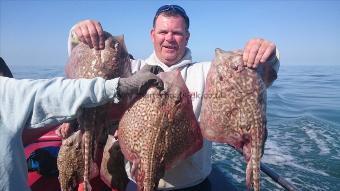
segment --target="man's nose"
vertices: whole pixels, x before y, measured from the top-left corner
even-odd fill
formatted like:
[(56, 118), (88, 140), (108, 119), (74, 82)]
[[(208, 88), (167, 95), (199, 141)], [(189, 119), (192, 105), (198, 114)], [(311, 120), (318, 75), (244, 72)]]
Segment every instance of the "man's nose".
[(174, 40), (174, 36), (173, 33), (169, 32), (171, 33), (167, 33), (165, 37), (166, 40), (169, 41), (173, 41)]

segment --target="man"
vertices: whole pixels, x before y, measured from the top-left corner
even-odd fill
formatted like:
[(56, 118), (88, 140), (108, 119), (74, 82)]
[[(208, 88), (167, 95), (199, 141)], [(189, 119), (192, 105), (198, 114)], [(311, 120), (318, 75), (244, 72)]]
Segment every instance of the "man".
[(85, 79), (74, 80), (61, 78), (34, 80), (18, 80), (11, 78), (0, 76), (0, 91), (1, 95), (0, 120), (0, 191), (25, 191), (30, 190), (27, 184), (27, 168), (23, 146), (22, 135), (24, 129), (28, 129), (34, 131), (48, 132), (52, 125), (68, 121), (74, 119), (78, 110), (82, 107), (93, 107), (101, 105), (110, 101), (119, 102), (119, 96), (123, 96), (129, 94), (143, 94), (151, 86), (155, 86), (162, 89), (162, 81), (155, 75), (160, 71), (160, 67), (151, 66), (147, 66), (129, 78), (116, 78), (112, 80), (104, 80), (103, 78)]
[[(194, 95), (203, 95), (206, 76), (210, 67), (211, 62), (193, 62), (190, 49), (186, 47), (190, 36), (189, 29), (189, 19), (184, 9), (177, 5), (164, 5), (157, 10), (153, 22), (153, 27), (150, 34), (154, 47), (154, 52), (146, 60), (132, 60), (132, 71), (138, 71), (143, 65), (147, 64), (160, 66), (165, 71), (170, 71), (176, 69), (180, 69), (183, 78), (190, 92)], [(207, 182), (207, 178), (211, 171), (211, 152), (212, 146), (211, 142), (205, 140), (202, 149), (172, 169), (166, 171), (165, 176), (159, 181), (158, 189), (170, 190), (205, 190), (204, 186)], [(245, 65), (252, 68), (256, 68), (260, 65), (278, 71), (279, 62), (276, 53), (276, 48), (275, 44), (267, 40), (258, 38), (252, 39), (245, 45), (243, 57)], [(103, 29), (98, 21), (90, 20), (86, 20), (78, 23), (71, 29), (69, 41), (69, 53), (74, 45), (75, 38), (89, 45), (91, 48), (100, 49), (104, 49), (104, 40)], [(202, 96), (196, 96), (192, 98), (193, 110), (197, 119), (200, 117), (202, 100)], [(129, 176), (131, 166), (127, 163), (126, 169)]]

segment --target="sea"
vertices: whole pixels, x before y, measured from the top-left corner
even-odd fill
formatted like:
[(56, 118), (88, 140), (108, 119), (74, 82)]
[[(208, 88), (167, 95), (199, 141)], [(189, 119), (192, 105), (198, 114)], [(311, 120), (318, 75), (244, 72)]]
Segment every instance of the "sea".
[[(278, 78), (274, 83), (267, 91), (267, 119), (268, 137), (265, 146), (262, 162), (301, 191), (340, 191), (340, 65), (286, 65), (282, 64), (279, 73)], [(246, 164), (243, 157), (231, 147), (224, 144), (214, 143), (212, 160), (214, 165), (222, 171), (232, 182), (239, 190), (246, 190), (245, 181), (245, 172)], [(16, 78), (30, 78), (34, 79), (43, 78), (50, 78), (60, 76), (64, 76), (64, 66), (46, 66), (9, 66)], [(276, 191), (285, 190), (268, 176), (262, 172), (261, 175), (261, 190)]]

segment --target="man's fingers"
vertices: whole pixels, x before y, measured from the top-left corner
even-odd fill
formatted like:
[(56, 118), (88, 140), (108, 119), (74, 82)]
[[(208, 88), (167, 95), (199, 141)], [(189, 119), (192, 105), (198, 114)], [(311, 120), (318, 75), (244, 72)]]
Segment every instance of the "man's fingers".
[(247, 67), (252, 67), (255, 61), (255, 59), (260, 48), (261, 42), (262, 44), (263, 39), (260, 38), (257, 38), (249, 40), (245, 46), (243, 55), (244, 65), (249, 66)]
[(164, 71), (160, 66), (152, 66), (149, 71), (154, 74), (156, 75), (161, 72), (165, 72)]
[(99, 22), (95, 21), (89, 23), (88, 28), (90, 35), (93, 47), (97, 50), (104, 49), (105, 45), (104, 43), (105, 39), (104, 33), (102, 28)]
[(259, 64), (266, 62), (275, 52), (276, 48), (275, 44), (270, 41), (259, 38), (255, 38), (248, 41), (244, 49), (243, 56), (244, 65), (248, 67), (255, 68), (257, 68)]
[(157, 76), (153, 74), (150, 73), (148, 74), (149, 78), (147, 85), (148, 87), (146, 88), (152, 87), (150, 86), (155, 86), (159, 89), (161, 90), (164, 89), (164, 85), (162, 80)]
[(93, 48), (93, 46), (90, 33), (87, 26), (81, 26), (81, 31), (83, 36), (85, 40), (85, 43), (91, 48)]
[(161, 72), (163, 72), (163, 69), (159, 66), (151, 65), (147, 64), (145, 65), (141, 68), (142, 73), (143, 72), (150, 72), (156, 75)]
[(247, 67), (252, 67), (255, 61), (255, 59), (259, 49), (259, 45), (256, 45), (252, 46), (249, 52), (247, 63)]
[(88, 28), (90, 37), (91, 43), (96, 50), (99, 50), (99, 38), (97, 30), (95, 26), (95, 24), (94, 26), (91, 22), (91, 24)]
[(266, 51), (266, 46), (262, 43), (256, 55), (254, 62), (252, 66), (254, 68), (256, 68), (260, 62), (261, 59)]
[(76, 27), (73, 31), (76, 36), (80, 42), (86, 43), (85, 39), (82, 33), (82, 31), (80, 27)]
[(106, 48), (105, 47), (105, 35), (101, 25), (98, 21), (89, 20), (85, 20), (85, 21), (80, 22), (73, 31), (80, 41), (86, 44), (91, 48), (95, 48), (97, 50)]
[(64, 123), (60, 125), (55, 131), (56, 134), (63, 139), (67, 138), (72, 132), (71, 128), (69, 124), (70, 123)]
[(105, 37), (103, 29), (100, 23), (101, 22), (95, 22), (95, 25), (94, 25), (96, 29), (98, 37), (98, 41), (99, 41), (98, 43), (99, 49), (104, 49), (105, 47)]
[(268, 61), (269, 58), (274, 54), (275, 54), (276, 50), (276, 47), (274, 43), (270, 42), (267, 47), (262, 57), (261, 58), (260, 62), (263, 63), (267, 61)]
[(159, 90), (163, 90), (164, 89), (164, 85), (161, 79), (155, 75), (150, 73), (148, 75), (147, 73), (149, 79), (143, 83), (139, 90), (138, 89), (138, 94), (145, 94), (147, 90), (151, 87), (155, 87), (159, 89)]
[(55, 130), (55, 134), (59, 136), (60, 137), (62, 137), (61, 130), (61, 128), (59, 127)]

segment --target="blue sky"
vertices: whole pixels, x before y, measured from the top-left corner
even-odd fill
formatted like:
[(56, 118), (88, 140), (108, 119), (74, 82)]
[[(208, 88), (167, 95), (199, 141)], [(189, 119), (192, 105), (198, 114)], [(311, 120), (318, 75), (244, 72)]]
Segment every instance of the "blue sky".
[(204, 61), (211, 60), (217, 47), (228, 50), (242, 48), (249, 39), (255, 37), (262, 37), (275, 42), (281, 54), (281, 63), (287, 65), (317, 65), (340, 64), (337, 56), (340, 52), (340, 1), (218, 1), (89, 1), (49, 1), (37, 0), (18, 1), (0, 0), (0, 54), (10, 66), (26, 65), (64, 65), (67, 61), (67, 36), (70, 28), (78, 21), (91, 18), (100, 21), (104, 29), (115, 35), (124, 34), (128, 51), (137, 58), (146, 58), (153, 50), (149, 34), (152, 24), (152, 20), (155, 12), (162, 4), (178, 4), (185, 8), (191, 20), (190, 30), (191, 34), (189, 45), (193, 53), (193, 59), (197, 61)]

